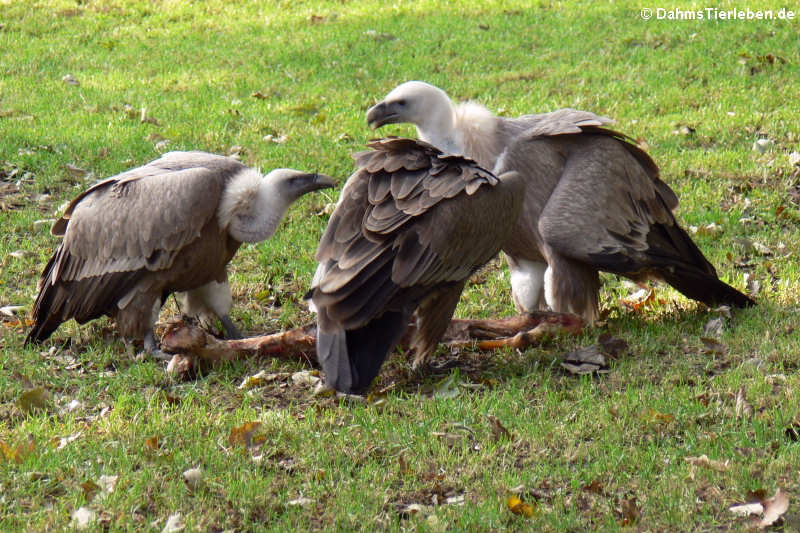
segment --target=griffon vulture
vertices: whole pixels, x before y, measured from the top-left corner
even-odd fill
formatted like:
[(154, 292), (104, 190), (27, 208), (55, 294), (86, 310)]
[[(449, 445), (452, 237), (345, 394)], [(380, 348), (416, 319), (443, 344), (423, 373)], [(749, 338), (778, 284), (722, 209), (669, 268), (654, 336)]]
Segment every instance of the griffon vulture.
[(63, 235), (63, 240), (43, 271), (33, 311), (34, 324), (25, 342), (45, 340), (63, 321), (73, 318), (81, 324), (104, 315), (114, 317), (122, 337), (143, 341), (146, 352), (159, 354), (152, 329), (162, 305), (171, 292), (187, 292), (188, 312), (212, 312), (220, 318), (228, 336), (240, 336), (228, 315), (231, 305), (226, 266), (242, 242), (261, 242), (273, 234), (290, 205), (301, 196), (311, 191), (334, 186), (330, 177), (287, 169), (276, 169), (265, 176), (232, 158), (197, 151), (167, 153), (157, 160), (99, 182), (75, 198), (50, 231), (55, 235)]
[(412, 80), (397, 87), (367, 112), (367, 123), (375, 129), (389, 123), (413, 123), (421, 138), (447, 153), (464, 155), (489, 169), (499, 165), (522, 174), (526, 181), (521, 217), (503, 249), (509, 261), (513, 300), (521, 311), (534, 311), (542, 305), (542, 296), (553, 310), (579, 314), (591, 322), (598, 318), (599, 271), (607, 271), (640, 281), (648, 278), (665, 281), (687, 296), (708, 304), (728, 304), (738, 307), (752, 305), (754, 301), (718, 279), (716, 272), (671, 214), (678, 204), (676, 195), (659, 177), (658, 167), (648, 155), (624, 135), (603, 127), (612, 121), (589, 112), (564, 109), (549, 113), (511, 118), (497, 117), (481, 105), (470, 102), (454, 105), (444, 91), (426, 83)]
[(408, 139), (391, 138), (368, 143), (370, 150), (355, 154), (357, 169), (346, 183), (317, 250), (318, 270), (310, 292), (318, 317), (317, 344), (318, 359), (326, 373), (326, 382), (340, 392), (359, 393), (368, 387), (388, 354), (401, 338), (415, 310), (419, 329), (411, 344), (417, 364), (430, 356), (448, 325), (466, 281), (476, 270), (498, 253), (518, 216), (522, 202), (522, 180), (514, 171), (496, 176), (463, 157), (447, 156), (427, 143)]

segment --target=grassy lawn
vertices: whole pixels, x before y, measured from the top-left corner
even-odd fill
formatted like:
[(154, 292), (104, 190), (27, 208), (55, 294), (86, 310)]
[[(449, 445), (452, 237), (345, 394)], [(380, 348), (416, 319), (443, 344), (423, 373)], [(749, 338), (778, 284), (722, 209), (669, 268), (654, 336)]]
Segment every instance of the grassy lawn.
[[(645, 21), (636, 2), (374, 0), (315, 1), (0, 0), (0, 308), (23, 306), (18, 317), (0, 314), (0, 531), (54, 531), (81, 524), (77, 516), (88, 512), (88, 530), (162, 531), (175, 514), (188, 531), (341, 530), (532, 531), (653, 530), (748, 530), (749, 519), (738, 517), (727, 509), (781, 489), (790, 497), (789, 511), (782, 517), (783, 530), (800, 530), (800, 269), (794, 254), (800, 244), (800, 150), (798, 8), (794, 20), (657, 20), (656, 7), (690, 9), (689, 2), (652, 5), (654, 18)], [(637, 289), (609, 275), (601, 292), (605, 318), (578, 338), (554, 338), (538, 348), (492, 354), (440, 350), (435, 371), (411, 374), (404, 356), (393, 356), (364, 404), (312, 395), (310, 367), (300, 362), (249, 360), (212, 367), (194, 380), (178, 381), (164, 370), (164, 364), (135, 359), (105, 319), (82, 326), (66, 322), (43, 346), (22, 346), (38, 276), (58, 241), (47, 230), (59, 207), (96, 180), (155, 159), (160, 152), (190, 148), (240, 156), (244, 162), (268, 170), (277, 166), (316, 170), (336, 177), (341, 185), (352, 170), (350, 155), (376, 134), (365, 127), (364, 111), (397, 84), (420, 78), (507, 116), (573, 106), (617, 119), (617, 128), (647, 145), (682, 202), (677, 212), (724, 280), (754, 295), (760, 306), (727, 316), (658, 286), (652, 304), (635, 310), (619, 303)], [(230, 266), (235, 302), (233, 318), (250, 335), (296, 326), (313, 320), (300, 301), (314, 272), (313, 252), (339, 189), (303, 198), (270, 242), (243, 246)], [(501, 260), (494, 261), (467, 286), (457, 316), (503, 316), (513, 314), (507, 272)], [(560, 368), (562, 354), (596, 342), (605, 333), (626, 340), (629, 348), (612, 361), (609, 375), (574, 377)], [(270, 379), (239, 389), (244, 379), (264, 370)], [(380, 134), (415, 135), (407, 126), (391, 126)], [(750, 9), (772, 9), (776, 15), (783, 4), (765, 0)], [(722, 317), (717, 334), (704, 331), (709, 321)], [(162, 315), (164, 322), (178, 314), (171, 300)], [(719, 8), (748, 7), (721, 0)], [(508, 497), (523, 500), (510, 511)]]

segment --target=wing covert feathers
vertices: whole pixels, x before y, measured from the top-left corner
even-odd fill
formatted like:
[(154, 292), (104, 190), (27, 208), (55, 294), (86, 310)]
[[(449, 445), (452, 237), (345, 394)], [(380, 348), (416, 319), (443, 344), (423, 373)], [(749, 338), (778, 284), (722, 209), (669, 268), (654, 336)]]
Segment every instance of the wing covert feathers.
[(312, 288), (312, 299), (318, 311), (318, 352), (329, 383), (339, 391), (360, 392), (370, 384), (385, 358), (404, 332), (415, 309), (432, 294), (449, 293), (448, 310), (422, 307), (419, 312), (430, 314), (426, 323), (428, 335), (417, 343), (418, 353), (429, 354), (440, 338), (441, 322), (448, 323), (464, 282), (470, 275), (498, 252), (517, 217), (522, 200), (522, 179), (511, 175), (507, 183), (469, 159), (446, 155), (427, 143), (408, 139), (389, 138), (368, 142), (369, 150), (355, 154), (357, 169), (347, 182), (318, 247), (319, 277)]

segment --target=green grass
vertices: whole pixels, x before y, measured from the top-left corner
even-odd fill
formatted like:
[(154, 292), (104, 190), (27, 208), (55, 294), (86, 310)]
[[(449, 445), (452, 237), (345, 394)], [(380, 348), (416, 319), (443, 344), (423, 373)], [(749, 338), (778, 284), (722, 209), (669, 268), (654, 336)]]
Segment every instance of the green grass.
[[(80, 327), (70, 321), (41, 347), (23, 348), (24, 328), (3, 317), (0, 334), (0, 531), (66, 530), (73, 512), (84, 505), (97, 513), (93, 529), (160, 531), (171, 514), (182, 512), (188, 531), (385, 530), (457, 531), (744, 530), (747, 523), (726, 510), (753, 491), (784, 489), (792, 501), (784, 529), (799, 529), (800, 447), (785, 430), (798, 423), (800, 379), (798, 232), (798, 169), (790, 167), (789, 153), (800, 150), (797, 103), (800, 92), (800, 56), (796, 21), (642, 21), (639, 2), (461, 2), (348, 0), (335, 2), (86, 0), (0, 1), (0, 305), (32, 305), (39, 272), (58, 242), (46, 231), (59, 206), (96, 180), (154, 159), (164, 149), (239, 150), (244, 161), (265, 170), (280, 166), (317, 170), (344, 180), (353, 167), (350, 155), (376, 134), (365, 126), (364, 111), (402, 80), (423, 79), (508, 116), (571, 106), (616, 118), (617, 128), (644, 142), (682, 201), (676, 215), (686, 225), (717, 223), (723, 231), (695, 239), (726, 281), (744, 290), (746, 273), (760, 285), (757, 308), (736, 313), (723, 330), (724, 354), (705, 353), (703, 326), (716, 314), (664, 287), (656, 290), (660, 303), (641, 312), (630, 312), (617, 301), (633, 290), (612, 276), (604, 277), (605, 325), (522, 352), (438, 354), (439, 371), (414, 375), (401, 355), (391, 358), (375, 385), (381, 400), (363, 405), (312, 396), (310, 389), (284, 378), (245, 392), (236, 386), (255, 372), (298, 372), (304, 365), (256, 359), (217, 366), (189, 382), (177, 382), (157, 363), (135, 360), (105, 319)], [(312, 276), (314, 248), (328, 217), (320, 213), (335, 193), (308, 196), (295, 206), (275, 239), (241, 249), (231, 265), (236, 319), (248, 333), (273, 331), (312, 320), (299, 301)], [(561, 354), (594, 342), (604, 332), (626, 339), (630, 347), (605, 376), (576, 378), (559, 369)], [(458, 316), (499, 316), (513, 313), (503, 263), (493, 262), (465, 292)], [(227, 439), (234, 428), (258, 420), (261, 461)], [(513, 515), (504, 503), (515, 487), (535, 511), (532, 517)], [(22, 394), (40, 388), (48, 394), (43, 411), (24, 412)], [(730, 463), (724, 472), (689, 465), (684, 458), (703, 455)], [(460, 384), (455, 398), (430, 392), (450, 374)], [(99, 497), (91, 487), (103, 476), (119, 476), (114, 492)], [(203, 470), (201, 486), (188, 491), (181, 473), (195, 466)], [(754, 415), (736, 417), (736, 394), (743, 388)], [(490, 414), (510, 430), (512, 440), (492, 432)], [(751, 150), (761, 136), (775, 142), (764, 155)], [(398, 125), (380, 132), (413, 136), (413, 129)], [(780, 9), (784, 5), (767, 0), (750, 9)], [(772, 249), (768, 256), (751, 248), (754, 241)], [(659, 7), (688, 9), (687, 5), (668, 1)], [(76, 87), (61, 80), (68, 73), (80, 82)], [(142, 110), (157, 123), (140, 121)], [(171, 303), (162, 318), (175, 316)]]

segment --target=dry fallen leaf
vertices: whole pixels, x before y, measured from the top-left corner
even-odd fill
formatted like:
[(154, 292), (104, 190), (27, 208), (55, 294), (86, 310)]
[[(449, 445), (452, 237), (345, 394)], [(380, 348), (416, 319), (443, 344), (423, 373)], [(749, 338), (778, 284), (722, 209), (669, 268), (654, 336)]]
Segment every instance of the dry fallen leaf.
[(737, 418), (749, 418), (753, 413), (753, 409), (751, 405), (747, 402), (745, 394), (745, 388), (741, 387), (738, 391), (736, 397), (735, 410), (735, 414)]
[(186, 487), (191, 491), (196, 490), (200, 485), (202, 481), (202, 470), (199, 468), (192, 468), (183, 472), (182, 474)]
[(234, 427), (231, 431), (228, 438), (228, 443), (232, 446), (241, 445), (249, 448), (253, 443), (255, 434), (261, 426), (261, 422), (255, 422), (249, 422), (237, 427)]
[(622, 516), (622, 526), (628, 526), (634, 524), (638, 521), (641, 513), (635, 496), (628, 499), (623, 499), (620, 503), (620, 512)]
[(71, 518), (70, 526), (76, 529), (81, 530), (89, 528), (92, 523), (96, 521), (97, 516), (96, 512), (86, 507), (81, 507), (72, 513)]
[(708, 338), (719, 339), (721, 336), (723, 330), (724, 324), (722, 317), (717, 317), (710, 320), (705, 324), (703, 333), (702, 337)]
[(620, 303), (634, 310), (638, 310), (643, 307), (654, 298), (654, 291), (649, 288), (643, 288), (625, 298), (620, 298)]
[(288, 501), (287, 504), (289, 506), (296, 506), (305, 507), (309, 506), (314, 503), (314, 500), (306, 497), (301, 496), (301, 497)]
[(49, 394), (46, 389), (37, 386), (37, 388), (31, 389), (25, 392), (18, 398), (17, 403), (18, 407), (24, 412), (29, 414), (38, 411), (45, 411), (49, 403)]
[(98, 486), (103, 490), (103, 494), (109, 494), (114, 492), (119, 476), (117, 475), (101, 475), (97, 482)]
[(561, 367), (573, 374), (581, 375), (594, 373), (603, 374), (609, 373), (609, 368), (605, 356), (601, 351), (597, 344), (580, 348), (574, 351), (568, 353), (563, 356), (564, 361), (561, 363)]
[(772, 498), (763, 501), (764, 513), (758, 527), (762, 529), (775, 523), (788, 510), (789, 502), (788, 496), (779, 487)]
[(185, 528), (185, 524), (181, 513), (176, 513), (168, 517), (167, 521), (161, 533), (175, 533), (184, 529)]
[(60, 450), (64, 448), (70, 443), (78, 439), (82, 435), (82, 431), (78, 431), (77, 433), (70, 435), (66, 437), (54, 437), (52, 441), (57, 450)]
[(763, 499), (763, 494), (756, 494), (755, 497), (760, 497), (760, 501), (751, 502), (744, 504), (738, 504), (729, 507), (729, 511), (740, 516), (762, 515), (760, 520), (752, 523), (760, 529), (763, 529), (772, 525), (779, 520), (788, 509), (789, 505), (789, 500), (787, 494), (779, 488), (778, 488), (774, 496), (768, 499)]
[(513, 438), (510, 432), (506, 429), (498, 418), (492, 415), (488, 415), (488, 418), (490, 425), (491, 430), (494, 440), (497, 440), (506, 439), (512, 442)]
[(524, 502), (516, 495), (513, 495), (506, 498), (506, 506), (513, 514), (525, 516), (529, 518), (534, 516), (535, 512), (533, 507), (531, 505)]
[(722, 472), (727, 471), (729, 467), (727, 460), (723, 462), (716, 460), (712, 460), (707, 457), (708, 456), (704, 454), (698, 457), (685, 457), (684, 460), (690, 464), (694, 466), (699, 466)]
[(79, 85), (79, 81), (71, 74), (67, 74), (62, 77), (62, 82), (63, 82), (68, 85), (78, 86)]

